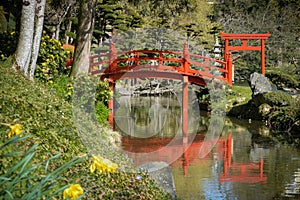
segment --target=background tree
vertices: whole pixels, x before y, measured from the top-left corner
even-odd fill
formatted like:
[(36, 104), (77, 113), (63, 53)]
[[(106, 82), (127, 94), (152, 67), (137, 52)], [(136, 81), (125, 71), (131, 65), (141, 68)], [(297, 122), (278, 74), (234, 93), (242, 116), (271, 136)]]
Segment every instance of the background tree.
[[(267, 63), (268, 66), (281, 66), (291, 64), (295, 60), (300, 60), (299, 48), (300, 34), (299, 36), (300, 28), (300, 0), (245, 0), (233, 1), (235, 0), (226, 1), (218, 0), (214, 7), (214, 20), (222, 24), (224, 32), (233, 33), (265, 33), (270, 32), (271, 34), (269, 38), (266, 42), (266, 53), (268, 58)], [(259, 62), (259, 54), (255, 54), (247, 52), (240, 52), (244, 61), (245, 60)]]
[[(42, 33), (44, 16), (44, 10), (46, 2), (45, 0), (40, 0), (36, 2), (35, 0), (31, 0), (29, 1), (25, 0), (23, 3), (21, 19), (21, 24), (19, 37), (18, 41), (18, 45), (15, 53), (14, 62), (12, 67), (15, 69), (19, 69), (27, 76), (33, 81), (34, 72), (36, 67), (36, 63), (38, 55), (41, 37)], [(30, 69), (28, 68), (30, 64)]]
[(28, 73), (28, 68), (30, 61), (31, 54), (33, 41), (34, 29), (34, 20), (35, 14), (34, 16), (36, 5), (36, 1), (34, 0), (24, 0), (23, 3), (21, 21), (20, 35), (19, 37), (17, 49), (15, 55), (15, 60), (12, 67), (15, 69), (20, 69), (26, 76)]
[(47, 5), (45, 15), (45, 24), (47, 28), (52, 34), (52, 38), (59, 40), (60, 38), (60, 34), (62, 30), (61, 31), (62, 25), (68, 26), (66, 25), (70, 23), (67, 17), (72, 15), (77, 10), (76, 7), (76, 1), (74, 0), (51, 0)]
[(93, 35), (94, 25), (94, 19), (96, 4), (96, 0), (80, 0), (80, 4), (79, 9), (80, 7), (78, 19), (79, 17), (76, 41), (74, 56), (74, 60), (71, 72), (71, 77), (75, 77), (80, 73), (87, 73), (89, 68), (89, 59), (91, 47), (92, 33)]

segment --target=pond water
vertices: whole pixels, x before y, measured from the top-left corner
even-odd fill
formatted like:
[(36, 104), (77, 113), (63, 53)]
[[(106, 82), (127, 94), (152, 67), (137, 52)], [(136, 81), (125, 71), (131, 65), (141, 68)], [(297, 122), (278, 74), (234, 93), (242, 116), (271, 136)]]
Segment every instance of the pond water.
[(167, 97), (126, 97), (122, 96), (116, 99), (117, 103), (115, 111), (115, 127), (123, 134), (122, 145), (124, 152), (133, 159), (134, 164), (138, 166), (153, 162), (165, 162), (171, 167), (172, 177), (178, 199), (213, 199), (300, 199), (300, 150), (287, 145), (280, 144), (269, 137), (270, 131), (262, 124), (253, 121), (232, 119), (226, 117), (222, 118), (223, 122), (219, 133), (213, 133), (213, 138), (211, 132), (216, 124), (211, 122), (212, 117), (206, 113), (201, 111), (197, 118), (192, 113), (194, 108), (189, 108), (189, 130), (188, 135), (182, 135), (182, 119), (180, 102), (173, 98)]

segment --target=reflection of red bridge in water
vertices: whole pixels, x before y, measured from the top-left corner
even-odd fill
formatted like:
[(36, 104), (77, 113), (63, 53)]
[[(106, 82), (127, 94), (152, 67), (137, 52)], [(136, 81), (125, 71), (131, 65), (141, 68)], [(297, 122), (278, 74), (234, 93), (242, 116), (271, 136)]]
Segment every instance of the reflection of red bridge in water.
[[(204, 162), (209, 162), (210, 152), (205, 152), (206, 157), (202, 159), (199, 159), (199, 153), (202, 146), (205, 134), (197, 134), (193, 140), (187, 143), (183, 142), (183, 138), (173, 139), (175, 138), (150, 138), (144, 139), (129, 137), (125, 137), (122, 139), (123, 149), (134, 161), (136, 166), (152, 162), (164, 162), (169, 163), (174, 167), (182, 167), (185, 177), (188, 172), (188, 166), (199, 165)], [(219, 182), (247, 182), (251, 183), (260, 182), (266, 182), (267, 178), (263, 171), (263, 167), (264, 163), (262, 158), (259, 163), (246, 163), (232, 162), (232, 136), (230, 133), (227, 138), (218, 140), (215, 147), (218, 155), (216, 159), (223, 161), (223, 174), (219, 175)], [(208, 151), (211, 149), (201, 149), (204, 151)]]

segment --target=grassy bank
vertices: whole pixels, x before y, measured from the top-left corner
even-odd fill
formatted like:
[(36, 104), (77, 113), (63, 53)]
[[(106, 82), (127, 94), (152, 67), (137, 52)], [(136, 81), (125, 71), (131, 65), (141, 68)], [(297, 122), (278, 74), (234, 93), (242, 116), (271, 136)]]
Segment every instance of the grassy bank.
[[(32, 83), (21, 74), (12, 70), (9, 63), (0, 64), (0, 123), (0, 145), (1, 149), (0, 158), (0, 174), (1, 178), (0, 189), (0, 199), (28, 199), (29, 195), (35, 199), (44, 198), (63, 199), (63, 190), (71, 184), (79, 184), (83, 190), (82, 199), (169, 199), (169, 195), (162, 191), (154, 181), (150, 179), (147, 174), (134, 170), (125, 156), (117, 151), (118, 147), (114, 143), (114, 133), (96, 123), (83, 113), (80, 113), (80, 122), (85, 128), (75, 127), (72, 107), (70, 103), (62, 99), (40, 82)], [(95, 162), (91, 156), (99, 155), (110, 160), (118, 166), (116, 172), (100, 172), (97, 167), (93, 174), (90, 170), (91, 164)], [(10, 130), (9, 125), (21, 124), (23, 130), (21, 134), (9, 139), (8, 134)]]

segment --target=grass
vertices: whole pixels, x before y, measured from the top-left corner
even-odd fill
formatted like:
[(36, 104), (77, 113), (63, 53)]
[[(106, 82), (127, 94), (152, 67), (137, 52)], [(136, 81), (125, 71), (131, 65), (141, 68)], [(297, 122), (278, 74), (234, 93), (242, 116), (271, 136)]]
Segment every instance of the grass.
[(228, 112), (233, 106), (243, 105), (246, 104), (250, 99), (251, 101), (252, 92), (250, 86), (247, 84), (236, 84), (226, 90), (227, 109)]
[[(8, 188), (7, 184), (0, 184), (0, 193), (7, 191), (13, 191), (6, 194), (8, 199), (18, 199), (29, 193), (33, 186), (44, 188), (46, 192), (48, 187), (52, 188), (52, 191), (60, 191), (51, 196), (50, 193), (42, 193), (42, 199), (54, 198), (57, 199), (62, 199), (62, 193), (61, 188), (65, 188), (68, 184), (80, 184), (84, 190), (83, 199), (96, 199), (100, 196), (104, 199), (169, 199), (170, 196), (161, 190), (155, 182), (149, 178), (147, 174), (138, 171), (133, 168), (127, 158), (118, 151), (118, 147), (115, 143), (115, 133), (104, 127), (98, 124), (86, 113), (81, 110), (72, 109), (72, 105), (58, 96), (42, 83), (36, 82), (31, 82), (20, 73), (13, 71), (9, 62), (4, 63), (0, 63), (0, 122), (7, 124), (21, 124), (23, 127), (23, 135), (29, 136), (17, 144), (8, 146), (5, 151), (1, 151), (0, 156), (0, 171), (1, 181), (5, 180), (16, 179), (15, 184), (12, 188)], [(117, 172), (113, 173), (103, 173), (97, 172), (92, 174), (89, 169), (92, 162), (91, 155), (95, 154), (98, 154), (113, 161), (119, 165)], [(0, 125), (0, 147), (8, 141), (7, 135), (9, 131), (9, 127)], [(61, 171), (45, 185), (40, 183), (46, 175), (45, 169), (51, 173), (57, 173), (56, 169), (61, 169), (63, 166), (65, 170)], [(19, 176), (15, 176), (21, 173), (21, 169), (27, 169), (31, 172), (26, 175), (27, 179), (24, 181), (18, 181)], [(79, 114), (77, 118), (82, 126), (76, 126), (76, 118), (74, 121), (74, 114)], [(71, 163), (75, 158), (86, 158), (78, 163)], [(27, 164), (20, 168), (16, 168), (15, 165), (21, 165), (20, 162)], [(16, 171), (9, 175), (12, 168)], [(37, 167), (30, 171), (31, 167), (37, 165)], [(22, 152), (16, 156), (6, 156), (16, 154)], [(142, 177), (137, 179), (137, 174)]]

